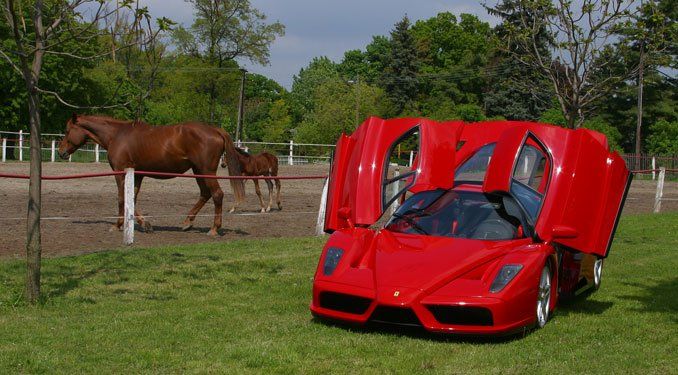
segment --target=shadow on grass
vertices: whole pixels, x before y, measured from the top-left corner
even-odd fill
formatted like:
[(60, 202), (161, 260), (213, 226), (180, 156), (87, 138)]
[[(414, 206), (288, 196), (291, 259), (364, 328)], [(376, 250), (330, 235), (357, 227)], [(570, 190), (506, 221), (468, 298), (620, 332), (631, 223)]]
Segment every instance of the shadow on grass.
[(467, 343), (478, 344), (500, 344), (507, 343), (522, 339), (532, 333), (534, 329), (527, 327), (521, 331), (502, 335), (478, 335), (450, 334), (429, 332), (422, 327), (375, 323), (370, 323), (364, 326), (356, 325), (334, 320), (324, 318), (315, 316), (311, 319), (313, 323), (343, 329), (352, 333), (363, 334), (381, 334), (393, 336), (414, 338), (423, 340), (439, 342)]
[(642, 307), (630, 307), (631, 310), (640, 312), (661, 313), (668, 313), (674, 323), (678, 322), (678, 277), (674, 277), (667, 279), (645, 283), (622, 283), (627, 287), (636, 289), (636, 293), (632, 294), (618, 296), (618, 298), (626, 300), (633, 301), (640, 303)]
[(598, 315), (602, 314), (614, 305), (614, 303), (609, 301), (601, 301), (593, 300), (589, 298), (593, 291), (591, 290), (577, 296), (559, 301), (558, 305), (554, 313), (554, 316), (567, 316), (572, 313), (579, 314)]

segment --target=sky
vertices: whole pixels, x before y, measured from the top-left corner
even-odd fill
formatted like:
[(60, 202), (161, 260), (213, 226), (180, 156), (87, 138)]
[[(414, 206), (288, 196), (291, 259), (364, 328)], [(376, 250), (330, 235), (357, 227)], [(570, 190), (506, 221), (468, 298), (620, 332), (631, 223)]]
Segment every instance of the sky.
[[(272, 44), (270, 50), (270, 64), (266, 66), (256, 65), (246, 61), (240, 61), (249, 71), (265, 75), (290, 89), (293, 77), (315, 57), (326, 56), (335, 61), (341, 60), (345, 51), (353, 49), (363, 49), (372, 39), (373, 35), (388, 35), (394, 24), (406, 15), (413, 21), (429, 18), (440, 12), (448, 11), (454, 14), (471, 13), (492, 24), (497, 22), (484, 9), (479, 1), (469, 0), (333, 0), (251, 0), (251, 4), (265, 14), (270, 21), (278, 21), (285, 25), (286, 33)], [(154, 17), (166, 17), (190, 27), (193, 17), (191, 6), (183, 0), (142, 0)]]

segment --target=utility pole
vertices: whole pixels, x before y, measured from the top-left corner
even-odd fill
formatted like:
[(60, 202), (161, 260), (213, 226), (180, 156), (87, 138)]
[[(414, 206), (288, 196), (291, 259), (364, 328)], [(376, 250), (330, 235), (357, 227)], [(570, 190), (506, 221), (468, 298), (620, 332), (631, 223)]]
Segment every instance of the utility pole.
[(238, 111), (237, 123), (235, 141), (240, 143), (243, 129), (244, 100), (244, 92), (246, 76), (247, 71), (244, 69), (240, 69), (242, 74), (241, 79), (241, 84), (239, 100)]
[(638, 102), (636, 136), (635, 148), (635, 152), (637, 156), (635, 166), (636, 169), (641, 169), (640, 162), (640, 154), (642, 150), (641, 127), (642, 129), (643, 103), (643, 96), (644, 74), (644, 44), (645, 43), (641, 42), (640, 49), (640, 56), (638, 78)]

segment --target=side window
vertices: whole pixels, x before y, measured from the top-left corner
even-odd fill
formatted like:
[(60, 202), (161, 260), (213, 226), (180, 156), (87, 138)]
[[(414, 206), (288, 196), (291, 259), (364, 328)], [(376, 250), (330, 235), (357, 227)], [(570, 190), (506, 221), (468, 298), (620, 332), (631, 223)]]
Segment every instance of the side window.
[(517, 200), (521, 203), (528, 213), (531, 218), (535, 220), (539, 212), (548, 181), (550, 170), (550, 160), (548, 155), (541, 145), (534, 139), (528, 138), (521, 150), (512, 174), (511, 192)]
[(382, 188), (384, 211), (394, 201), (404, 193), (409, 187), (413, 185), (416, 178), (416, 173), (420, 143), (419, 142), (419, 128), (417, 126), (404, 135), (392, 146), (387, 159), (388, 168), (385, 168), (385, 174)]
[(495, 146), (495, 142), (482, 147), (476, 152), (456, 170), (455, 177), (455, 182), (463, 182), (467, 183), (469, 182), (482, 183), (485, 179), (485, 175), (493, 154)]

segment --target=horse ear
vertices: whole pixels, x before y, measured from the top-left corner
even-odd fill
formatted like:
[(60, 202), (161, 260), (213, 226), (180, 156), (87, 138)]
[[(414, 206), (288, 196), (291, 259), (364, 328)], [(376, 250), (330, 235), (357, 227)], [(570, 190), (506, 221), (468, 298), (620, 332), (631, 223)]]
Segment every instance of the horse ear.
[(77, 113), (73, 112), (72, 115), (71, 121), (74, 125), (75, 124), (77, 123), (77, 119), (78, 117)]

